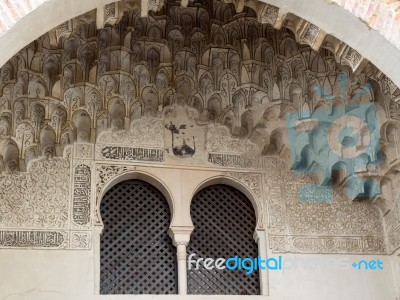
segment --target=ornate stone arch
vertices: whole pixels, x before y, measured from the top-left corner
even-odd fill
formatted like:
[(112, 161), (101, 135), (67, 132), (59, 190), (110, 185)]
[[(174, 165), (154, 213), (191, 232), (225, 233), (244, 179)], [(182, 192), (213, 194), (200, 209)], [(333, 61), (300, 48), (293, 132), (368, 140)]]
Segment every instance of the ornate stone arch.
[(175, 211), (176, 207), (174, 197), (173, 199), (173, 194), (167, 184), (163, 182), (160, 178), (148, 172), (144, 171), (135, 170), (135, 168), (130, 168), (123, 166), (109, 166), (104, 165), (98, 167), (97, 174), (97, 179), (96, 183), (97, 185), (95, 201), (94, 232), (93, 231), (94, 243), (93, 241), (95, 260), (95, 293), (99, 295), (100, 287), (100, 236), (104, 226), (100, 214), (100, 207), (101, 201), (108, 190), (120, 183), (127, 180), (138, 179), (150, 184), (161, 192), (167, 201), (170, 209), (171, 219), (170, 227), (176, 215)]
[[(258, 245), (258, 255), (267, 258), (267, 243), (266, 224), (264, 215), (265, 215), (263, 204), (262, 178), (261, 174), (255, 173), (242, 173), (236, 172), (234, 173), (228, 173), (212, 176), (202, 181), (194, 188), (192, 193), (190, 196), (191, 201), (198, 192), (210, 186), (221, 184), (230, 186), (243, 193), (252, 204), (256, 218), (256, 226), (253, 237)], [(259, 272), (260, 290), (260, 295), (269, 295), (269, 289), (268, 270)]]
[(264, 211), (262, 197), (262, 192), (261, 175), (252, 173), (226, 173), (228, 174), (219, 175), (211, 177), (205, 180), (198, 184), (191, 194), (190, 199), (192, 199), (198, 192), (207, 187), (218, 184), (222, 184), (230, 186), (235, 188), (241, 192), (249, 199), (253, 206), (255, 212), (256, 218), (256, 230), (265, 230)]
[[(100, 205), (103, 198), (107, 191), (117, 184), (123, 181), (134, 179), (138, 179), (146, 182), (152, 185), (158, 189), (162, 193), (166, 199), (170, 208), (171, 218), (171, 224), (173, 224), (176, 213), (176, 207), (174, 198), (173, 194), (167, 184), (163, 182), (160, 178), (148, 172), (136, 170), (129, 170), (123, 167), (121, 173), (117, 174), (111, 174), (119, 167), (113, 166), (103, 166), (100, 168), (106, 172), (98, 172), (98, 176), (101, 178), (97, 182), (97, 193), (95, 211), (95, 222), (97, 226), (103, 226), (103, 225), (100, 213)], [(104, 176), (108, 176), (107, 180)]]

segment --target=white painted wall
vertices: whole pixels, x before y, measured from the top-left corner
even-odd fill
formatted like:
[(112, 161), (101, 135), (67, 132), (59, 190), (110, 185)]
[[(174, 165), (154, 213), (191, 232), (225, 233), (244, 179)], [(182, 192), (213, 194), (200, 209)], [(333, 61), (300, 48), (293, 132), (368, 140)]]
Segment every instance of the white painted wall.
[[(289, 255), (284, 255), (284, 263), (286, 258), (287, 269), (280, 272), (270, 272), (270, 289), (271, 299), (277, 299), (284, 300), (288, 299), (305, 300), (321, 299), (326, 300), (354, 300), (358, 299), (369, 300), (391, 300), (397, 299), (395, 295), (394, 285), (391, 273), (392, 271), (389, 257), (385, 256), (332, 255), (308, 255), (304, 254), (296, 255)], [(379, 259), (383, 262), (384, 270), (357, 270), (350, 265), (353, 261)], [(290, 265), (291, 261), (295, 265)]]

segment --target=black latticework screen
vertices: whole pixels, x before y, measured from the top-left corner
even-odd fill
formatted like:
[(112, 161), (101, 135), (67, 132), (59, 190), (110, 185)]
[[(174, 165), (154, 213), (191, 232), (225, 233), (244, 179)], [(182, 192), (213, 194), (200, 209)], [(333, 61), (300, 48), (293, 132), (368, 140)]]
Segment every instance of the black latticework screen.
[(151, 185), (140, 180), (129, 180), (118, 184), (108, 191), (102, 200), (100, 209), (105, 228), (101, 237), (101, 269), (100, 294), (177, 294), (176, 257), (176, 250), (167, 234), (170, 223), (170, 212), (168, 203), (160, 191)]
[[(258, 248), (253, 238), (253, 234), (256, 226), (256, 218), (251, 202), (239, 191), (229, 186), (221, 185), (213, 185), (202, 190), (193, 198), (191, 206), (191, 215), (194, 227), (188, 249), (188, 255), (196, 252), (196, 258), (210, 258), (214, 259), (234, 257), (234, 256), (254, 258), (258, 257)], [(194, 264), (188, 272), (188, 294), (203, 294), (210, 295), (214, 294), (225, 295), (229, 294), (238, 295), (260, 295), (259, 275), (257, 269), (251, 275), (246, 275), (244, 270), (230, 270), (226, 269), (220, 270), (216, 268), (209, 270), (205, 269), (202, 263), (197, 271)]]

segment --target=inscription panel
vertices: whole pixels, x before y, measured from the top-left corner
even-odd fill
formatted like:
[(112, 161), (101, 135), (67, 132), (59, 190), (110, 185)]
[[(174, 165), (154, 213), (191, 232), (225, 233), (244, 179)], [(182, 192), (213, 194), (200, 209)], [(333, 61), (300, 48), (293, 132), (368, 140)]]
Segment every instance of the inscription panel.
[(262, 165), (262, 163), (261, 159), (256, 159), (246, 156), (229, 154), (209, 153), (208, 157), (208, 161), (214, 165), (226, 167), (239, 168), (246, 168), (261, 169)]
[(81, 226), (90, 224), (90, 211), (91, 181), (91, 171), (89, 166), (82, 164), (76, 167), (74, 171), (74, 182), (73, 205), (73, 222), (76, 224)]
[(382, 254), (386, 253), (383, 237), (340, 237), (334, 236), (330, 237), (322, 236), (270, 236), (270, 245), (274, 253), (283, 253), (287, 252), (292, 253), (332, 253), (355, 254)]
[(102, 146), (98, 154), (99, 158), (103, 159), (114, 160), (142, 161), (160, 162), (164, 161), (164, 154), (163, 150), (159, 149), (134, 148), (127, 147), (106, 146)]
[(28, 248), (65, 248), (66, 246), (67, 237), (66, 233), (55, 231), (0, 231), (0, 248)]

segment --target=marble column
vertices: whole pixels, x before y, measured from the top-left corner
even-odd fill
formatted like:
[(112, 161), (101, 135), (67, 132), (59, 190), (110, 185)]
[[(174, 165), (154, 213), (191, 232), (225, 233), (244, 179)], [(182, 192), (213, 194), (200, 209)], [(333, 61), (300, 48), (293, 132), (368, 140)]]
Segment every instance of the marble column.
[(171, 227), (169, 233), (172, 239), (174, 244), (177, 248), (178, 280), (178, 295), (187, 295), (187, 255), (186, 248), (189, 243), (190, 239), (190, 235), (193, 230), (193, 227), (187, 227), (181, 228)]

